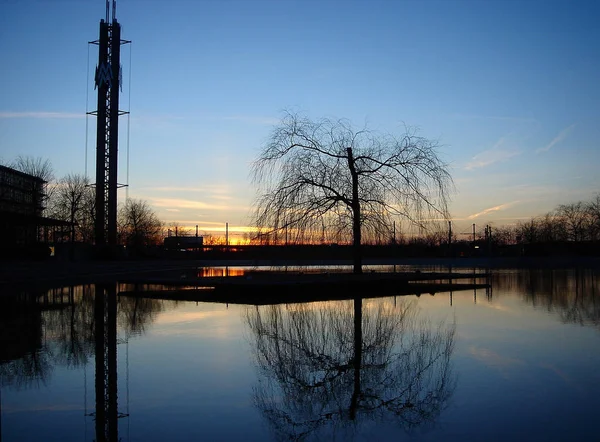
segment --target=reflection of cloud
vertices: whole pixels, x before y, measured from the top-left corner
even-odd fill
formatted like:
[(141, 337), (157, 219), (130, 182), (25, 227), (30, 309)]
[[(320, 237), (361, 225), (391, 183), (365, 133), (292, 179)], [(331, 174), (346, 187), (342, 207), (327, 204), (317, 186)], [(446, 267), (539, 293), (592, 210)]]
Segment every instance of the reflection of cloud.
[(489, 349), (472, 346), (469, 349), (469, 353), (476, 359), (480, 361), (489, 366), (495, 367), (501, 369), (511, 367), (517, 365), (524, 365), (524, 361), (500, 355), (501, 354), (496, 353)]
[(19, 118), (25, 118), (48, 119), (63, 119), (84, 118), (86, 114), (82, 113), (51, 112), (35, 111), (28, 112), (0, 112), (0, 119)]
[(502, 149), (500, 148), (505, 141), (505, 137), (501, 137), (491, 149), (482, 152), (474, 156), (470, 162), (465, 167), (466, 170), (472, 170), (478, 168), (486, 167), (495, 163), (505, 161), (520, 154), (522, 152), (510, 149)]
[(468, 216), (467, 219), (473, 219), (483, 215), (485, 215), (492, 212), (496, 212), (505, 209), (518, 202), (519, 201), (513, 201), (515, 202), (511, 202), (488, 208), (482, 211)]
[(580, 385), (579, 385), (567, 374), (558, 368), (551, 364), (547, 363), (541, 363), (540, 366), (551, 371), (564, 381), (568, 385), (571, 387), (576, 388), (580, 391), (582, 390)]
[(190, 312), (178, 312), (176, 311), (170, 314), (166, 313), (161, 314), (157, 319), (155, 323), (156, 325), (180, 323), (190, 322), (199, 320), (203, 320), (215, 318), (220, 318), (228, 315), (230, 313), (226, 310), (221, 310), (217, 311), (212, 311)]
[(512, 313), (516, 312), (512, 308), (502, 305), (490, 303), (479, 303), (478, 305), (482, 306), (485, 308), (489, 308), (493, 310), (501, 311), (502, 312)]
[(569, 134), (575, 126), (575, 124), (573, 124), (568, 127), (564, 129), (546, 146), (542, 148), (537, 149), (535, 153), (545, 152), (549, 150), (555, 145), (559, 143), (565, 139)]

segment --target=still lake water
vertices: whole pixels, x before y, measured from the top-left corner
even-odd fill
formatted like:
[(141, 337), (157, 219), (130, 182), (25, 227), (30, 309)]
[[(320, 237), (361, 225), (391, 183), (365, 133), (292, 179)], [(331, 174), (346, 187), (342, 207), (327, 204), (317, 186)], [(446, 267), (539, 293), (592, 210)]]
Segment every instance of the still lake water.
[[(600, 441), (600, 272), (596, 270), (505, 270), (493, 270), (492, 288), (438, 294), (261, 307), (162, 300), (122, 296), (118, 298), (116, 349), (116, 383), (111, 386), (118, 398), (118, 441), (141, 441), (402, 440), (419, 441)], [(95, 391), (96, 355), (107, 351), (95, 339), (94, 286), (76, 286), (42, 293), (35, 308), (15, 302), (11, 296), (0, 296), (0, 441), (97, 441), (98, 414)]]

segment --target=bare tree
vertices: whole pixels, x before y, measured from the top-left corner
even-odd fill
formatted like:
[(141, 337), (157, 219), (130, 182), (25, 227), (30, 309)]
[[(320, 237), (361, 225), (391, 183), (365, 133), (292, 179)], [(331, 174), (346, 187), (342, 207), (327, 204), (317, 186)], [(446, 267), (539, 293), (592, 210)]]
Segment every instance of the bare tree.
[[(40, 192), (42, 200), (38, 202), (43, 211), (45, 210), (47, 202), (51, 197), (55, 186), (51, 183), (54, 179), (54, 172), (52, 164), (48, 159), (44, 159), (40, 157), (36, 157), (19, 155), (14, 161), (9, 164), (9, 167), (22, 172), (36, 177), (42, 179), (44, 183)], [(51, 185), (47, 187), (47, 183), (50, 183)]]
[(187, 236), (192, 234), (192, 233), (191, 229), (190, 229), (179, 222), (175, 221), (168, 223), (167, 229), (167, 233), (174, 236)]
[(162, 234), (163, 224), (146, 201), (135, 199), (128, 199), (124, 205), (120, 208), (118, 221), (119, 233), (122, 243), (134, 247), (141, 247), (160, 243)]
[(40, 178), (46, 182), (50, 182), (54, 180), (54, 171), (51, 163), (48, 159), (44, 159), (40, 157), (24, 156), (19, 155), (11, 164), (11, 167), (15, 169), (33, 176)]
[(348, 121), (323, 119), (316, 121), (288, 112), (274, 130), (253, 166), (252, 173), (258, 192), (254, 219), (259, 235), (277, 238), (285, 233), (288, 240), (313, 241), (329, 236), (351, 238), (354, 249), (354, 273), (362, 273), (361, 238), (390, 237), (394, 218), (405, 219), (417, 224), (423, 224), (428, 218), (449, 219), (447, 204), (452, 182), (447, 166), (438, 156), (436, 143), (416, 135), (414, 130), (408, 129), (399, 137), (389, 134), (381, 134), (366, 129), (354, 130)]
[(71, 228), (70, 237), (71, 241), (88, 239), (85, 230), (87, 226), (93, 225), (92, 214), (88, 205), (94, 200), (93, 189), (90, 187), (88, 178), (82, 175), (76, 174), (69, 174), (59, 180), (52, 195), (49, 206), (51, 216), (55, 218), (71, 222)]
[(583, 241), (587, 239), (591, 224), (589, 215), (586, 206), (583, 202), (580, 201), (576, 203), (564, 204), (559, 206), (556, 211), (557, 216), (563, 221), (566, 235), (569, 241)]
[(588, 215), (590, 220), (590, 224), (589, 226), (590, 230), (589, 234), (591, 240), (597, 241), (600, 237), (600, 194), (596, 194), (594, 198), (586, 204), (586, 211)]

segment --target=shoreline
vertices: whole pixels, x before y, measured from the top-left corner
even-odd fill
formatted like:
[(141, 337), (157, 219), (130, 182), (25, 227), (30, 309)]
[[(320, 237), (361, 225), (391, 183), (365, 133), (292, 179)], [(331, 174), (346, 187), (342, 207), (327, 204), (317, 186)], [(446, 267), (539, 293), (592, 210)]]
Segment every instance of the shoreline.
[[(178, 260), (165, 260), (82, 261), (78, 262), (58, 261), (4, 262), (0, 264), (0, 288), (6, 287), (75, 285), (99, 282), (116, 281), (133, 277), (142, 278), (158, 273), (183, 271), (199, 267), (289, 267), (352, 266), (352, 260), (320, 260), (316, 259), (304, 260)], [(600, 257), (562, 256), (560, 257), (515, 257), (437, 258), (363, 259), (363, 269), (369, 271), (369, 266), (401, 266), (426, 268), (465, 269), (542, 269), (581, 268), (596, 269), (600, 268)]]

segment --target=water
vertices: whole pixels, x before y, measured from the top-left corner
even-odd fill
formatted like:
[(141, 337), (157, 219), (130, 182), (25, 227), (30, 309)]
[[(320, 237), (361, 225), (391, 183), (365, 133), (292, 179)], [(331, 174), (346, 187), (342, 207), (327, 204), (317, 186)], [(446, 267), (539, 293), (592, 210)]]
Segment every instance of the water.
[[(96, 338), (95, 324), (99, 319), (94, 286), (79, 286), (39, 293), (20, 293), (20, 303), (7, 296), (0, 297), (0, 389), (1, 441), (98, 441), (97, 431), (110, 421), (97, 409), (95, 373), (105, 371), (117, 384), (105, 390), (118, 395), (118, 440), (135, 441), (403, 440), (412, 441), (599, 441), (596, 421), (600, 402), (600, 279), (597, 270), (495, 270), (491, 288), (430, 295), (260, 307), (119, 297), (117, 315), (117, 335), (110, 346)], [(117, 365), (107, 369), (95, 364), (109, 347), (117, 350)], [(23, 301), (36, 298), (34, 307)]]

